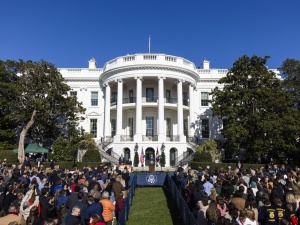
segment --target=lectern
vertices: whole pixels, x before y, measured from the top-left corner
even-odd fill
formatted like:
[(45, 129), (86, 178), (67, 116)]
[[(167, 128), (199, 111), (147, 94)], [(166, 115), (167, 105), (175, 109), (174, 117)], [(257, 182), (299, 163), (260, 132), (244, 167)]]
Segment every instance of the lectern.
[(155, 163), (154, 158), (152, 159), (150, 159), (149, 164), (149, 172), (155, 172)]

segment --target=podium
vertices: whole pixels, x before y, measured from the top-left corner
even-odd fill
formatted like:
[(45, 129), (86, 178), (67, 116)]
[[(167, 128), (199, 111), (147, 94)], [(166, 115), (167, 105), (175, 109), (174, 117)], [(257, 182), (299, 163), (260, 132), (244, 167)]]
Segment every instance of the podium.
[(149, 168), (149, 172), (155, 172), (155, 165), (154, 160), (150, 160)]

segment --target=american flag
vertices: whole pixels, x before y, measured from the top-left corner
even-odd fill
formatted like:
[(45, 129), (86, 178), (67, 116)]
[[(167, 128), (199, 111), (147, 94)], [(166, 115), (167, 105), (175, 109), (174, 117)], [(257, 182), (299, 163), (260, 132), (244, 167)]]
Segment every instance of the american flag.
[(140, 157), (140, 161), (143, 165), (144, 161), (144, 155), (143, 146), (142, 148)]

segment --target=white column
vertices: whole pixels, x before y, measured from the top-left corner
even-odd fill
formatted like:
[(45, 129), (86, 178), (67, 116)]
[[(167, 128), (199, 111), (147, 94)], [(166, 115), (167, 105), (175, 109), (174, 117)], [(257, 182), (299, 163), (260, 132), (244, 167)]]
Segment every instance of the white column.
[(110, 102), (111, 94), (111, 89), (108, 83), (106, 84), (105, 95), (105, 120), (104, 124), (105, 122), (104, 128), (105, 126), (104, 136), (105, 136), (104, 138), (108, 136), (111, 136), (110, 129), (110, 112), (111, 100)]
[(189, 136), (194, 136), (195, 128), (194, 111), (194, 86), (195, 85), (191, 84), (189, 86)]
[(142, 125), (141, 127), (142, 121), (142, 77), (135, 77), (136, 81), (136, 122), (135, 127), (136, 125), (136, 131), (134, 139), (135, 142), (141, 142), (142, 140)]
[(118, 85), (117, 102), (117, 113), (116, 128), (116, 132), (115, 141), (120, 141), (120, 136), (122, 133), (122, 113), (123, 95), (123, 83), (122, 79), (118, 79), (117, 81)]
[(159, 88), (158, 93), (159, 97), (158, 102), (158, 141), (160, 142), (164, 142), (165, 140), (165, 131), (164, 127), (165, 123), (164, 118), (164, 81), (165, 77), (160, 77), (158, 78), (159, 82), (158, 84)]
[(177, 133), (180, 137), (180, 140), (182, 140), (183, 132), (183, 101), (182, 84), (182, 80), (178, 80), (177, 87), (177, 100), (178, 98), (177, 107), (177, 120), (178, 118), (177, 125), (177, 129), (178, 129)]

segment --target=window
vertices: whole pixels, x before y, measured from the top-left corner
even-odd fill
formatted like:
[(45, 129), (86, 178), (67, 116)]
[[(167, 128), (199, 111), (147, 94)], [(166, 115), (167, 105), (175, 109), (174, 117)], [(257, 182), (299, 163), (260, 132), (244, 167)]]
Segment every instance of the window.
[(153, 138), (153, 134), (154, 126), (153, 128), (154, 122), (154, 117), (146, 117), (146, 135), (147, 137), (152, 136)]
[(117, 92), (112, 92), (111, 95), (111, 103), (112, 103), (116, 104), (117, 102)]
[(78, 98), (77, 97), (77, 91), (70, 91), (70, 96)]
[(208, 98), (208, 92), (201, 92), (201, 106), (208, 106), (209, 101)]
[(133, 137), (133, 118), (128, 118), (129, 133), (129, 136), (132, 137)]
[(74, 103), (75, 107), (77, 104), (77, 91), (70, 91), (70, 96), (74, 98), (71, 100), (75, 102)]
[(152, 88), (146, 88), (146, 102), (154, 102), (154, 89)]
[(98, 106), (98, 92), (91, 92), (91, 106)]
[(169, 137), (171, 136), (171, 118), (166, 118), (166, 136)]
[(209, 120), (207, 119), (201, 119), (201, 124), (202, 138), (209, 138)]
[(224, 130), (228, 123), (228, 119), (227, 118), (223, 118), (225, 119), (222, 119), (223, 127), (221, 130), (221, 133), (224, 137)]
[(116, 121), (117, 120), (113, 119), (111, 121), (111, 137), (114, 137), (116, 133)]
[(90, 119), (90, 133), (94, 135), (95, 139), (97, 136), (97, 119)]
[(187, 138), (188, 136), (188, 120), (186, 119), (183, 120), (184, 132), (184, 134)]
[(134, 102), (133, 94), (133, 90), (129, 90), (129, 102), (132, 103)]
[(183, 92), (183, 105), (188, 106), (188, 93), (187, 92)]
[(170, 90), (166, 90), (166, 103), (171, 103), (171, 91)]

